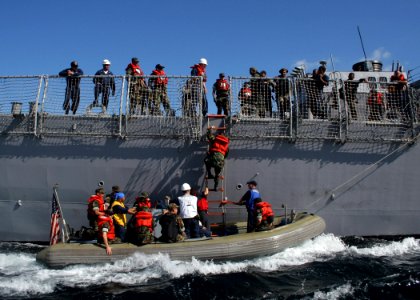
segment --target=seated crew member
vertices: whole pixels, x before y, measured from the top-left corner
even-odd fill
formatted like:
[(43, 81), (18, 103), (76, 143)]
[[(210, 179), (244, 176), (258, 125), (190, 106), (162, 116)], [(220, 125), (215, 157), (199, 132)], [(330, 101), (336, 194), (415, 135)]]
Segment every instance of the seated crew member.
[(97, 217), (103, 215), (105, 215), (105, 211), (106, 211), (109, 205), (109, 203), (105, 202), (104, 197), (104, 189), (102, 188), (98, 188), (95, 190), (95, 194), (90, 196), (88, 200), (87, 216), (89, 221), (89, 225), (94, 231), (98, 231)]
[(105, 246), (107, 255), (112, 255), (112, 250), (110, 246), (109, 247), (109, 243), (114, 241), (116, 237), (115, 236), (115, 231), (113, 223), (112, 217), (109, 216), (105, 214), (103, 215), (98, 216), (97, 220), (98, 226), (98, 243), (104, 244)]
[(160, 217), (159, 222), (162, 228), (161, 232), (162, 234), (159, 240), (163, 242), (172, 243), (182, 241), (185, 239), (185, 228), (182, 219), (178, 215), (178, 206), (174, 203), (170, 203), (168, 207), (168, 211)]
[[(228, 154), (229, 150), (229, 139), (221, 133), (216, 135), (212, 134), (211, 129), (215, 128), (213, 125), (207, 132), (207, 138), (209, 142), (209, 150), (205, 159), (204, 160), (206, 168), (207, 174), (207, 179), (214, 179), (214, 190), (217, 190), (218, 184), (219, 176), (224, 166), (224, 161)], [(211, 168), (214, 168), (215, 175), (213, 176), (211, 172)]]
[(274, 213), (272, 209), (271, 204), (267, 202), (265, 202), (260, 198), (256, 198), (254, 202), (255, 216), (255, 223), (256, 231), (262, 231), (269, 230), (273, 228), (274, 217)]
[(113, 212), (113, 219), (115, 228), (116, 236), (122, 240), (120, 241), (125, 241), (125, 236), (127, 225), (127, 219), (126, 214), (133, 214), (137, 211), (136, 210), (135, 208), (126, 208), (124, 204), (125, 198), (125, 197), (124, 193), (120, 192), (115, 194), (115, 200), (112, 205), (111, 208)]
[(111, 207), (114, 201), (115, 201), (115, 197), (116, 193), (117, 193), (121, 192), (121, 190), (119, 186), (118, 185), (114, 185), (113, 187), (112, 185), (112, 189), (111, 193), (106, 195), (106, 199), (109, 199), (109, 204)]
[(134, 244), (138, 246), (146, 244), (152, 243), (154, 239), (153, 236), (153, 229), (154, 227), (153, 216), (150, 210), (147, 206), (140, 205), (136, 206), (137, 211), (130, 220), (127, 231), (127, 241)]
[(151, 208), (151, 201), (147, 192), (141, 192), (140, 196), (137, 196), (135, 200), (134, 206), (145, 206), (149, 208)]

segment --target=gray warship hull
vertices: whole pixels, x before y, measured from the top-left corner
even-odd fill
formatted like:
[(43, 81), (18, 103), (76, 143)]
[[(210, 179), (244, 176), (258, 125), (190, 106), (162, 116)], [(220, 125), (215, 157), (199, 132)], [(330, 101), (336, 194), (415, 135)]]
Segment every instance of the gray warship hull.
[[(223, 210), (221, 214), (226, 222), (246, 219), (246, 211), (231, 204), (219, 209), (218, 202), (226, 197), (235, 202), (245, 193), (247, 180), (255, 179), (264, 199), (272, 204), (278, 214), (291, 209), (319, 214), (326, 222), (326, 231), (342, 236), (357, 235), (409, 235), (420, 234), (420, 204), (418, 200), (420, 171), (420, 147), (417, 141), (420, 126), (414, 117), (411, 122), (386, 120), (375, 122), (364, 120), (350, 122), (341, 114), (335, 115), (334, 109), (347, 109), (343, 100), (338, 100), (339, 108), (331, 106), (329, 118), (323, 120), (301, 117), (296, 113), (298, 97), (292, 99), (294, 104), (287, 119), (278, 118), (254, 119), (237, 115), (228, 119), (228, 134), (231, 138), (230, 151), (224, 170), (223, 192), (214, 192), (212, 208), (215, 212)], [(100, 117), (101, 114), (66, 116), (46, 110), (49, 97), (36, 99), (35, 108), (38, 112), (2, 115), (2, 134), (0, 138), (0, 169), (3, 175), (0, 181), (0, 241), (49, 241), (52, 188), (57, 184), (63, 213), (68, 224), (76, 229), (87, 225), (86, 210), (88, 198), (102, 180), (107, 191), (114, 185), (119, 185), (127, 195), (129, 205), (140, 191), (148, 191), (155, 202), (168, 194), (173, 198), (179, 195), (179, 186), (186, 181), (199, 189), (205, 186), (205, 170), (203, 160), (206, 154), (205, 130), (213, 121), (198, 116), (139, 116), (125, 119), (123, 110), (119, 114)], [(359, 98), (360, 111), (366, 106)], [(54, 95), (54, 99), (61, 104), (61, 98)], [(125, 77), (121, 84), (124, 91)], [(40, 92), (45, 83), (39, 85)]]

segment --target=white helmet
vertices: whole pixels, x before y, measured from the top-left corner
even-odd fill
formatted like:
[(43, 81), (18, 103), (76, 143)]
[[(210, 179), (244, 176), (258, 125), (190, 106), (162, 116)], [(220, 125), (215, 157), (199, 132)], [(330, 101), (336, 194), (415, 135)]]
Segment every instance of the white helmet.
[(182, 191), (186, 191), (191, 190), (191, 188), (189, 184), (188, 183), (184, 183), (183, 185), (182, 183), (181, 190)]
[(201, 64), (207, 65), (208, 63), (207, 64), (207, 59), (203, 58), (201, 58), (199, 62)]
[(105, 65), (111, 65), (111, 63), (108, 59), (104, 59), (102, 64)]

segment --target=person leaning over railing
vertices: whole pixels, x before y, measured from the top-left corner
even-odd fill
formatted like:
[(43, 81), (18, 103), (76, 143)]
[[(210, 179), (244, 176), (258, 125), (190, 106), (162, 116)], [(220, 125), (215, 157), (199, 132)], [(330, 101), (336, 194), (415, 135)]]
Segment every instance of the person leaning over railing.
[[(80, 99), (80, 82), (81, 78), (79, 77), (83, 75), (82, 69), (78, 68), (78, 61), (71, 61), (71, 67), (63, 70), (59, 74), (60, 77), (66, 77), (66, 83), (65, 98), (63, 104), (63, 109), (65, 112), (65, 114), (68, 114), (70, 110), (74, 113), (72, 114), (75, 115), (79, 105)], [(70, 100), (72, 100), (72, 104), (70, 106)]]

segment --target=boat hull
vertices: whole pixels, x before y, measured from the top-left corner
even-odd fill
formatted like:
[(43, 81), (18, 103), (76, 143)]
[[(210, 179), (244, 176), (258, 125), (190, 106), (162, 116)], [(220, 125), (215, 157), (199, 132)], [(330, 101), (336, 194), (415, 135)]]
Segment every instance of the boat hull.
[(303, 214), (293, 223), (278, 227), (272, 230), (252, 233), (245, 233), (221, 237), (216, 237), (212, 239), (200, 241), (189, 241), (174, 243), (160, 243), (150, 244), (138, 247), (128, 243), (112, 245), (112, 256), (107, 256), (104, 247), (97, 244), (61, 243), (46, 248), (37, 254), (37, 261), (54, 268), (77, 264), (107, 263), (126, 258), (136, 253), (151, 254), (155, 254), (160, 253), (169, 255), (172, 260), (189, 260), (193, 257), (200, 260), (237, 260), (273, 254), (278, 252), (286, 248), (295, 246), (305, 241), (321, 234), (325, 229), (325, 222), (321, 217), (309, 214)]

